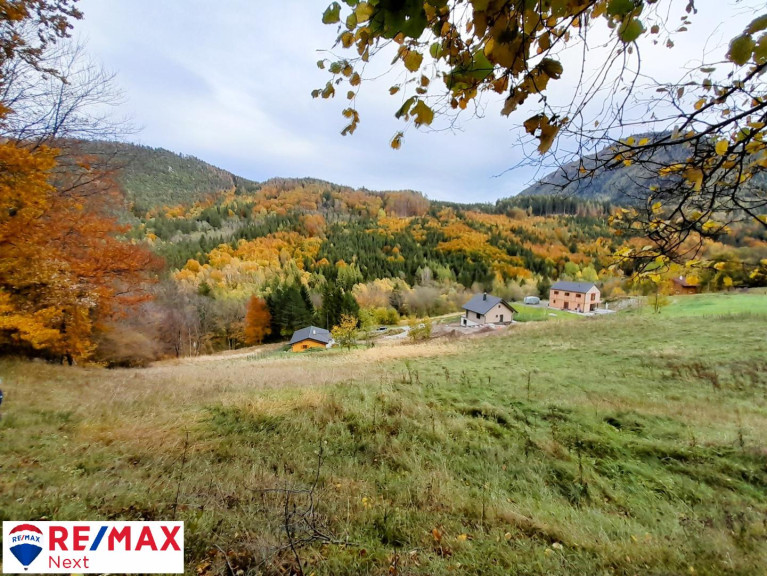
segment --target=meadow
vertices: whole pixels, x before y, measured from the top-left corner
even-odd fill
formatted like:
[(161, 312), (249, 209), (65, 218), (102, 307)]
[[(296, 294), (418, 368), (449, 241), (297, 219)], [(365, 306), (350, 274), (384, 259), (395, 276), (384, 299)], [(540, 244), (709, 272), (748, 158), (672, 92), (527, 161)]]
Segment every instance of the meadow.
[(528, 322), (482, 337), (303, 355), (278, 353), (198, 363), (184, 361), (137, 370), (74, 368), (21, 361), (0, 361), (6, 395), (0, 426), (0, 519), (175, 519), (185, 521), (187, 572), (199, 574), (711, 574), (765, 574), (767, 561), (767, 295), (701, 296), (676, 299), (659, 314), (642, 311), (562, 322)]

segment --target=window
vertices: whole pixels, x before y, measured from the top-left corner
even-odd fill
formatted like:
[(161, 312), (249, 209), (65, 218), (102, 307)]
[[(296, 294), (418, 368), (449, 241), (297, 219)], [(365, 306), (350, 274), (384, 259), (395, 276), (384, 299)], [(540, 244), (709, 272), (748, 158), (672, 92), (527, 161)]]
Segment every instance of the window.
[(554, 294), (555, 295), (559, 295), (559, 291), (556, 291), (555, 289)]
[(569, 292), (565, 292), (564, 295), (566, 297), (570, 296), (570, 293)]
[(475, 313), (476, 318), (479, 319), (481, 318), (481, 315), (479, 313)]
[(592, 301), (595, 300), (596, 294), (594, 293), (591, 294), (591, 299)]
[(576, 298), (580, 298), (583, 296), (580, 294), (576, 294)]

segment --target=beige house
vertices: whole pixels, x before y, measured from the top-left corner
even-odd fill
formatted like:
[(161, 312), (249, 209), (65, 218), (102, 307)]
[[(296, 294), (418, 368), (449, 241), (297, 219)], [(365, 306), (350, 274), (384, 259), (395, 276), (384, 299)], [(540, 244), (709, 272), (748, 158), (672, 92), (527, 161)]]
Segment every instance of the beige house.
[(465, 314), (461, 319), (461, 326), (474, 326), (487, 324), (491, 323), (496, 324), (504, 324), (511, 323), (516, 310), (502, 299), (493, 295), (489, 295), (486, 293), (476, 295), (463, 306)]
[(592, 283), (560, 281), (555, 283), (551, 287), (549, 297), (549, 307), (556, 308), (562, 310), (569, 310), (579, 312), (590, 312), (596, 310), (601, 302), (599, 289)]

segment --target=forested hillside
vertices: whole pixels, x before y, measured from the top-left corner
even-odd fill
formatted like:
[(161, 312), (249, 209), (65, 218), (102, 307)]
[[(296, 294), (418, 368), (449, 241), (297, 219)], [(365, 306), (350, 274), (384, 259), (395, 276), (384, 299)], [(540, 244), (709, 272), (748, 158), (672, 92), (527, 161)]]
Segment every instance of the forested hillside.
[[(564, 165), (521, 192), (521, 196), (555, 195), (623, 204), (635, 203), (646, 197), (651, 186), (659, 182), (658, 171), (648, 166), (661, 166), (683, 161), (691, 152), (682, 144), (671, 147), (654, 150), (644, 154), (649, 157), (642, 162), (629, 162), (623, 163), (609, 162), (615, 152), (608, 148)], [(638, 135), (631, 140), (651, 139), (653, 135)]]
[[(629, 292), (657, 293), (669, 289), (671, 276), (683, 275), (708, 290), (767, 284), (767, 237), (759, 227), (740, 226), (703, 246), (703, 254), (717, 266), (695, 271), (673, 265), (654, 281), (632, 282), (632, 262), (616, 262), (614, 254), (624, 248), (642, 249), (649, 241), (638, 235), (618, 235), (610, 226), (610, 218), (617, 208), (606, 201), (559, 195), (513, 197), (490, 204), (465, 205), (433, 201), (412, 190), (378, 192), (351, 188), (311, 178), (297, 179), (276, 178), (260, 183), (244, 180), (196, 159), (161, 150), (122, 144), (82, 142), (84, 164), (95, 158), (109, 166), (131, 213), (120, 235), (162, 257), (164, 267), (156, 281), (142, 284), (142, 296), (95, 319), (94, 344), (78, 353), (80, 359), (91, 358), (110, 364), (135, 364), (162, 357), (195, 354), (285, 338), (310, 323), (331, 329), (349, 315), (364, 329), (381, 324), (396, 324), (402, 317), (420, 318), (457, 312), (473, 294), (484, 290), (514, 302), (532, 294), (547, 297), (551, 282), (564, 279), (599, 283), (604, 298), (618, 298)], [(54, 350), (42, 347), (33, 353), (56, 358)]]
[(136, 213), (144, 213), (159, 206), (169, 206), (181, 204), (189, 204), (211, 198), (220, 193), (238, 186), (247, 187), (254, 184), (192, 156), (179, 154), (164, 149), (117, 142), (90, 141), (78, 143), (86, 156), (92, 156), (108, 164), (116, 171), (117, 179), (124, 191), (130, 207)]
[[(431, 201), (414, 191), (373, 192), (353, 189), (314, 179), (274, 179), (248, 188), (236, 187), (214, 198), (187, 205), (162, 206), (145, 212), (131, 234), (136, 240), (145, 239), (166, 261), (168, 278), (146, 318), (161, 317), (163, 350), (183, 354), (253, 343), (246, 333), (258, 322), (257, 340), (288, 338), (293, 331), (310, 323), (329, 328), (338, 324), (344, 314), (357, 318), (361, 326), (393, 323), (403, 316), (422, 317), (456, 312), (477, 291), (486, 290), (514, 302), (529, 294), (547, 297), (551, 282), (560, 279), (599, 282), (604, 297), (618, 297), (629, 291), (656, 291), (655, 284), (633, 285), (627, 279), (633, 270), (629, 262), (615, 268), (613, 254), (625, 245), (640, 249), (647, 239), (615, 235), (608, 222), (614, 207), (605, 202), (555, 196), (510, 198), (491, 205), (462, 205)], [(666, 271), (667, 277), (683, 274), (711, 290), (734, 285), (758, 285), (767, 281), (765, 274), (749, 274), (767, 255), (767, 239), (756, 230), (741, 230), (705, 246), (706, 254), (721, 261), (719, 267), (694, 274), (680, 267)]]

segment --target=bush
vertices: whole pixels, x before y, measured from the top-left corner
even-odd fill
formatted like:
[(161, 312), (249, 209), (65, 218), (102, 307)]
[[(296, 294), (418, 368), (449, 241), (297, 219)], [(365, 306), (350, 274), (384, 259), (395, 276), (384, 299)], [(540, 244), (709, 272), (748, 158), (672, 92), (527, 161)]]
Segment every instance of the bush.
[(431, 337), (432, 329), (432, 321), (428, 316), (420, 320), (412, 318), (409, 323), (410, 330), (408, 335), (413, 342), (427, 339)]
[(393, 307), (378, 307), (371, 310), (376, 323), (389, 326), (396, 325), (400, 322), (400, 314)]

